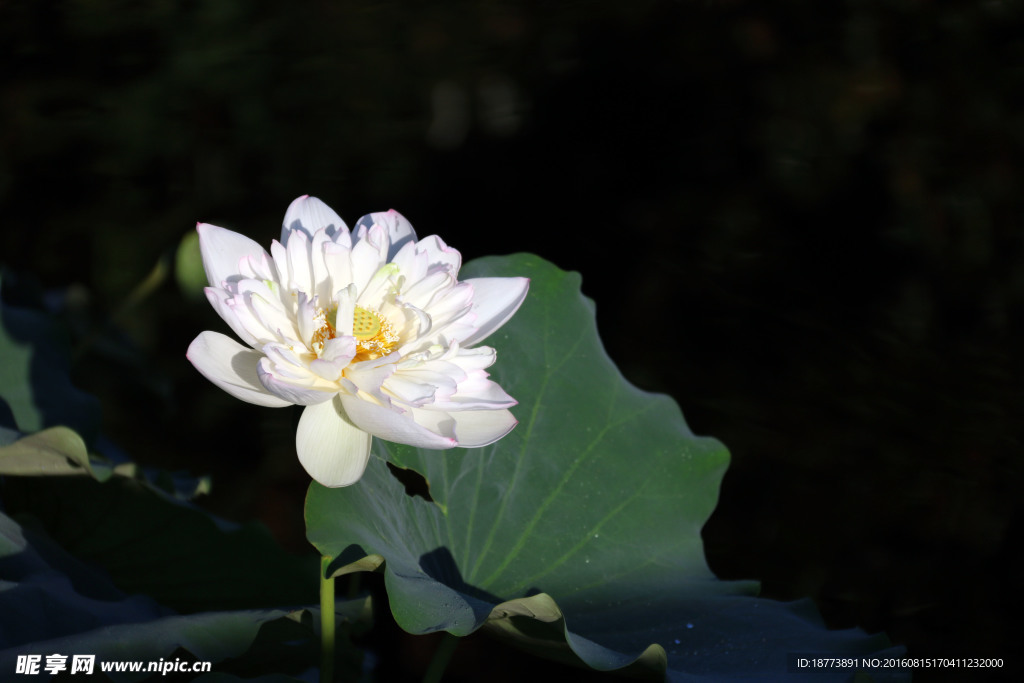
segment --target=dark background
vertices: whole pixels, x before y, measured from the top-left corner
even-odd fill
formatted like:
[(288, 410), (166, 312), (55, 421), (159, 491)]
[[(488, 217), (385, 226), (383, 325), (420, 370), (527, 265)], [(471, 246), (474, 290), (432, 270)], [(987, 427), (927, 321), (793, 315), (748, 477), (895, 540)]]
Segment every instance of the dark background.
[[(352, 224), (362, 213), (396, 207), (424, 234), (438, 233), (467, 258), (529, 250), (582, 275), (609, 352), (634, 384), (676, 397), (695, 432), (719, 437), (734, 454), (717, 510), (704, 531), (709, 562), (721, 578), (757, 578), (768, 598), (814, 597), (830, 626), (885, 630), (913, 656), (1016, 658), (1022, 530), (1020, 421), (1024, 311), (1024, 166), (1024, 26), (1020, 3), (1008, 1), (684, 2), (356, 2), (9, 0), (0, 3), (0, 256), (7, 296), (36, 287), (72, 329), (75, 382), (103, 400), (103, 431), (139, 461), (214, 476), (207, 508), (233, 519), (260, 518), (287, 547), (306, 552), (301, 507), (307, 479), (292, 454), (296, 413), (250, 407), (214, 389), (183, 359), (187, 344), (203, 329), (227, 330), (204, 301), (187, 298), (168, 275), (143, 297), (132, 294), (158, 262), (171, 269), (174, 250), (197, 220), (230, 227), (269, 245), (292, 198), (309, 192), (325, 200)], [(981, 680), (962, 672), (918, 679)]]

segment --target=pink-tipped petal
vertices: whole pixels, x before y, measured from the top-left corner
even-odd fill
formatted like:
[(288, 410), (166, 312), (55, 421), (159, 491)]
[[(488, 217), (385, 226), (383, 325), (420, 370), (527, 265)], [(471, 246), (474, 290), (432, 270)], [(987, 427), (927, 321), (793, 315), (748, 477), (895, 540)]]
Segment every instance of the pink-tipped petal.
[(409, 413), (404, 414), (353, 395), (339, 394), (346, 414), (355, 425), (373, 435), (389, 441), (430, 449), (447, 449), (457, 445), (455, 439), (448, 436), (444, 436), (414, 422)]
[(211, 224), (199, 223), (196, 228), (199, 234), (201, 251), (204, 268), (211, 286), (220, 288), (230, 278), (241, 275), (241, 265), (244, 259), (247, 269), (250, 260), (262, 262), (268, 257), (264, 249), (254, 241), (243, 235)]
[(411, 224), (406, 218), (396, 211), (392, 209), (385, 212), (375, 212), (361, 217), (356, 224), (357, 234), (365, 234), (374, 224), (384, 226), (390, 244), (385, 260), (390, 262), (406, 243), (416, 241), (416, 234)]
[(296, 434), (296, 447), (299, 461), (314, 480), (327, 487), (341, 487), (351, 485), (360, 479), (366, 467), (370, 455), (371, 435), (355, 426), (345, 415), (341, 408), (340, 401), (336, 396), (334, 400), (306, 407), (301, 415)]
[(509, 410), (480, 410), (450, 411), (449, 415), (456, 421), (455, 432), (460, 446), (468, 448), (486, 446), (500, 439), (510, 432), (518, 422)]
[(258, 380), (266, 390), (292, 404), (309, 406), (329, 401), (337, 391), (337, 387), (319, 387), (316, 375), (306, 368), (283, 363), (275, 363), (268, 357), (263, 357), (257, 365)]
[(307, 293), (311, 295), (315, 293), (310, 247), (311, 239), (302, 231), (297, 231), (289, 240), (285, 247), (289, 270), (289, 279), (282, 283), (289, 289)]
[(476, 331), (460, 341), (461, 346), (469, 346), (483, 340), (509, 320), (525, 300), (529, 286), (529, 278), (514, 277), (512, 278), (478, 278), (465, 280), (473, 286), (473, 312), (476, 316), (475, 322)]
[[(315, 233), (320, 230), (325, 230), (330, 237), (338, 242), (348, 242), (348, 227), (336, 212), (325, 203), (317, 198), (305, 195), (293, 201), (288, 208), (283, 223), (281, 237), (281, 244), (287, 244), (290, 233), (298, 231), (305, 233), (308, 238), (312, 238)], [(339, 239), (334, 239), (339, 233), (343, 236)]]
[(455, 249), (448, 246), (437, 235), (430, 235), (417, 242), (407, 242), (395, 255), (392, 261), (400, 267), (404, 275), (411, 280), (415, 281), (423, 278), (428, 271), (443, 270), (449, 272), (454, 276), (458, 274), (462, 261), (461, 254)]
[(519, 403), (508, 394), (496, 383), (488, 379), (485, 372), (472, 376), (459, 384), (457, 393), (435, 400), (432, 406), (438, 409), (447, 411), (458, 410), (486, 410), (511, 407)]
[(263, 354), (243, 346), (236, 341), (220, 333), (205, 330), (191, 343), (186, 355), (201, 374), (225, 391), (235, 397), (252, 404), (268, 407), (283, 407), (291, 403), (265, 390), (258, 378), (257, 366)]
[(248, 328), (242, 321), (228, 302), (232, 295), (225, 290), (213, 287), (206, 287), (204, 291), (208, 300), (218, 314), (242, 340), (254, 348), (258, 346), (261, 342), (254, 334), (250, 333)]
[(430, 429), (438, 429), (447, 434), (451, 433), (457, 441), (457, 446), (467, 448), (486, 446), (498, 440), (510, 432), (518, 422), (509, 410), (483, 410), (441, 411), (424, 408), (412, 410), (416, 422)]

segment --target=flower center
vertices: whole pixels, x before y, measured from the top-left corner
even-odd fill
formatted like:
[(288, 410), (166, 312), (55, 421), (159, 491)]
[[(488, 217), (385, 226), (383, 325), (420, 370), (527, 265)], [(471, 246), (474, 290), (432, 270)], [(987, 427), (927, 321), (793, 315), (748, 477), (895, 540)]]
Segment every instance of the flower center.
[[(392, 352), (399, 341), (398, 335), (392, 323), (378, 312), (356, 305), (353, 318), (353, 335), (356, 340), (357, 351), (353, 361), (357, 362), (379, 358)], [(315, 320), (318, 327), (311, 340), (311, 346), (319, 356), (322, 352), (324, 343), (328, 340), (336, 337), (336, 324), (337, 308), (333, 307), (327, 311), (319, 310)]]
[(381, 317), (373, 311), (357, 306), (355, 308), (353, 324), (353, 333), (357, 340), (366, 340), (371, 339), (380, 332), (382, 325)]
[(374, 359), (391, 353), (399, 341), (397, 332), (391, 322), (377, 312), (360, 306), (356, 306), (353, 321), (353, 334), (357, 341), (357, 353), (354, 360), (358, 361)]

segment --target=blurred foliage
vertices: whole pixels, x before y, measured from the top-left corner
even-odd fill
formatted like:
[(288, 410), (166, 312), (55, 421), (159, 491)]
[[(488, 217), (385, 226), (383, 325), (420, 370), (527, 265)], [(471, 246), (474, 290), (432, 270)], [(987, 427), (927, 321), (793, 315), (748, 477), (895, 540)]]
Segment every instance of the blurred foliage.
[(1024, 233), (1021, 229), (1024, 125), (1024, 12), (1016, 1), (674, 2), (452, 2), (442, 5), (338, 2), (10, 0), (0, 5), (0, 261), (19, 278), (4, 278), (4, 297), (62, 313), (75, 346), (75, 383), (102, 399), (104, 432), (141, 459), (214, 475), (212, 508), (235, 517), (259, 516), (283, 539), (301, 548), (303, 476), (292, 454), (295, 413), (244, 406), (206, 383), (183, 359), (184, 348), (201, 329), (226, 329), (202, 300), (188, 301), (169, 277), (141, 301), (131, 294), (175, 249), (197, 220), (226, 225), (268, 244), (289, 201), (304, 192), (320, 196), (347, 218), (394, 206), (424, 234), (437, 232), (467, 257), (529, 250), (582, 273), (611, 356), (640, 387), (672, 393), (696, 430), (724, 440), (734, 455), (719, 507), (705, 531), (709, 561), (722, 578), (760, 578), (769, 597), (813, 596), (833, 625), (884, 629), (918, 656), (1006, 656), (1019, 598), (1003, 594), (1016, 577), (1011, 550), (1022, 541), (1020, 429), (1024, 303)]

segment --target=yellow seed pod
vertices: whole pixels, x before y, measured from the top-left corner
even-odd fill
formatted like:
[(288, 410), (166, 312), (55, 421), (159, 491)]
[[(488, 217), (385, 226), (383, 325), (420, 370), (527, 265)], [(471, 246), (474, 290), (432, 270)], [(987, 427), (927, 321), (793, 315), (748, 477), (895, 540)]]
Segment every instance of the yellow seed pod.
[(353, 326), (353, 333), (357, 340), (365, 340), (373, 338), (380, 332), (382, 324), (380, 319), (376, 313), (356, 305), (354, 313)]

